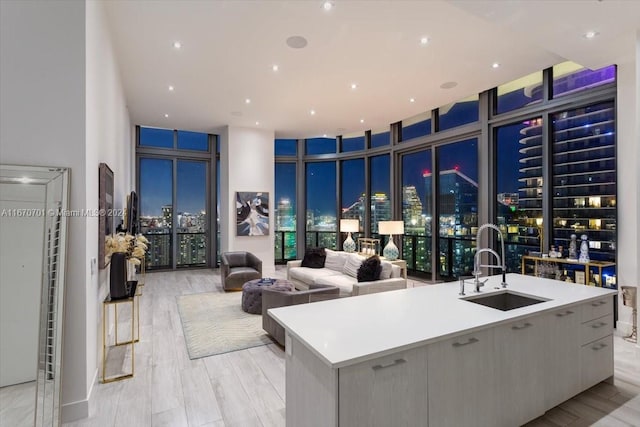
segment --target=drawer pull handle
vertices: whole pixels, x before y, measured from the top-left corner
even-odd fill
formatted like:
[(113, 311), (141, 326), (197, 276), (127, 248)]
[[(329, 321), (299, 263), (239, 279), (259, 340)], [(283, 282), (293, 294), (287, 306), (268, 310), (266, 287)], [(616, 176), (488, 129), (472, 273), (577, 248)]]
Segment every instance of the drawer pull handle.
[(475, 343), (479, 341), (477, 338), (473, 337), (466, 340), (468, 341), (463, 343), (459, 342), (456, 342), (451, 345), (454, 347), (460, 347), (468, 345)]
[(591, 348), (593, 349), (591, 350), (598, 351), (608, 346), (608, 345), (603, 343), (599, 343), (599, 344)]
[(512, 326), (512, 330), (522, 330), (527, 328), (533, 326), (531, 323), (527, 322), (520, 326)]
[(400, 365), (406, 363), (406, 360), (401, 358), (402, 359), (397, 359), (392, 362), (385, 365), (380, 364), (372, 366), (372, 369), (375, 371), (395, 366)]
[(556, 313), (556, 316), (559, 317), (563, 317), (574, 313), (573, 311), (569, 310), (565, 311), (567, 312), (561, 313)]
[(595, 302), (591, 304), (593, 307), (597, 307), (605, 304), (608, 302), (605, 300), (600, 300), (602, 301)]
[(604, 322), (600, 322), (596, 324), (593, 324), (591, 327), (595, 329), (597, 329), (607, 325), (608, 324)]

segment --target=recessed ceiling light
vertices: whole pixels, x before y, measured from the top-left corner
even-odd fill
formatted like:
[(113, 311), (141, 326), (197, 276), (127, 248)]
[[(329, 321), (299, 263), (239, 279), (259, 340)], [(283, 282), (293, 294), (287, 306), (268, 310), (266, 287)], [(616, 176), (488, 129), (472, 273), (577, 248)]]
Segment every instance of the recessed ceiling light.
[(168, 87), (169, 92), (170, 91), (174, 91), (174, 86), (170, 85)]
[(425, 36), (423, 37), (421, 37), (420, 42), (421, 45), (427, 45), (429, 41), (429, 38)]
[(357, 84), (356, 83), (352, 83), (351, 85), (351, 89), (355, 89), (357, 88)]
[(327, 135), (328, 134), (323, 134), (323, 138), (324, 136), (326, 139)]
[(310, 110), (310, 115), (315, 115), (316, 114), (315, 110), (311, 109), (313, 110)]
[(277, 64), (274, 64), (272, 67), (272, 70), (275, 71), (273, 72), (278, 71), (279, 67)]
[(415, 98), (410, 98), (409, 101), (410, 103), (414, 103), (415, 102)]
[(322, 6), (324, 10), (328, 11), (332, 9), (334, 6), (333, 2), (329, 1), (325, 1)]
[(494, 62), (492, 65), (492, 68), (496, 69), (500, 67), (500, 64), (498, 62)]
[(364, 123), (364, 119), (360, 119), (360, 123)]
[(252, 103), (251, 102), (251, 99), (247, 98), (246, 100), (245, 98), (245, 103), (248, 104)]
[(304, 37), (300, 36), (291, 36), (286, 39), (286, 44), (290, 47), (296, 49), (300, 49), (306, 47), (307, 43), (308, 43), (306, 39)]
[(164, 116), (166, 118), (170, 117), (168, 116), (170, 115), (165, 113)]
[(261, 123), (258, 121), (256, 121), (255, 124), (258, 125)]
[(173, 46), (176, 49), (180, 49), (182, 46), (180, 41), (174, 41)]
[(592, 39), (599, 35), (599, 32), (595, 31), (589, 31), (584, 34), (584, 37), (588, 39)]

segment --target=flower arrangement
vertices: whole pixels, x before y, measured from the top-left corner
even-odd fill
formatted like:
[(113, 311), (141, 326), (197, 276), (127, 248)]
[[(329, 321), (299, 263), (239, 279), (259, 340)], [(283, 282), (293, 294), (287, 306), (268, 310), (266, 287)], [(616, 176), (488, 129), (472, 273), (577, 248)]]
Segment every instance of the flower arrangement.
[(141, 234), (134, 235), (120, 232), (112, 235), (106, 236), (105, 241), (105, 263), (109, 263), (113, 253), (126, 253), (129, 262), (135, 265), (140, 265), (148, 248), (148, 240)]

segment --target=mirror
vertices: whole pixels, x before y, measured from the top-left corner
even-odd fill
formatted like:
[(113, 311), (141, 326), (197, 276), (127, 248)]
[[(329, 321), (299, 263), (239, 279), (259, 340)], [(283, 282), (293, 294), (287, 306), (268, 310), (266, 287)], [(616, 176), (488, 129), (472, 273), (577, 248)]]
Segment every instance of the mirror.
[(30, 166), (0, 165), (0, 265), (0, 400), (2, 404), (2, 421), (10, 425), (58, 426), (60, 422), (60, 403), (64, 290), (68, 201), (70, 172), (68, 168)]

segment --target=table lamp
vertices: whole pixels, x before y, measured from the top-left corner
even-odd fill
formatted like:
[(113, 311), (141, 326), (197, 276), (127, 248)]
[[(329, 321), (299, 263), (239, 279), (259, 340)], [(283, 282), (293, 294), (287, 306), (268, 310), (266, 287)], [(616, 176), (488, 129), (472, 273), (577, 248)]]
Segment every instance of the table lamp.
[(343, 250), (346, 252), (354, 252), (356, 248), (356, 244), (352, 238), (351, 232), (359, 232), (359, 219), (340, 219), (340, 231), (349, 233), (347, 237), (343, 243)]
[(379, 229), (379, 234), (384, 235), (390, 235), (389, 240), (383, 251), (383, 256), (387, 259), (391, 261), (398, 259), (399, 251), (393, 241), (393, 235), (400, 235), (404, 234), (404, 221), (381, 221), (378, 223)]
[(544, 252), (544, 241), (543, 226), (542, 228), (543, 223), (543, 219), (541, 218), (536, 218), (536, 223), (538, 230), (539, 235), (540, 251), (540, 255), (541, 257)]

